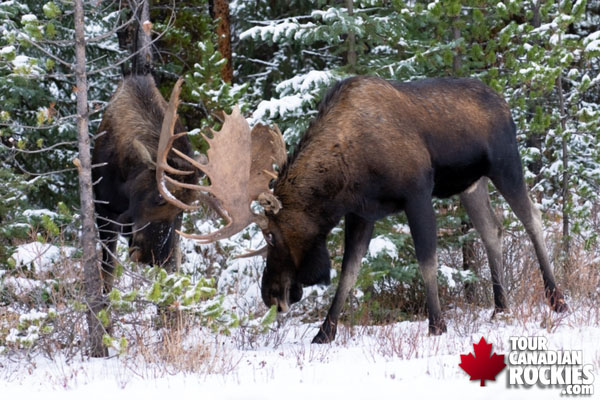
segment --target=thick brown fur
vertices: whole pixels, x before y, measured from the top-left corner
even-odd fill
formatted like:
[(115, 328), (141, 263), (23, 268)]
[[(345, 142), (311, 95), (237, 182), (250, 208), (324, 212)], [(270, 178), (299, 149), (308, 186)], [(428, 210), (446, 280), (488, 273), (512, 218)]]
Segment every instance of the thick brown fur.
[[(150, 75), (126, 77), (120, 84), (106, 109), (98, 131), (100, 135), (96, 141), (93, 153), (95, 187), (97, 222), (104, 245), (102, 265), (106, 292), (111, 289), (117, 234), (123, 234), (129, 238), (131, 259), (145, 263), (174, 265), (177, 241), (176, 231), (181, 223), (181, 210), (163, 200), (158, 191), (155, 178), (156, 153), (165, 110), (167, 105)], [(193, 154), (189, 139), (182, 137), (175, 142), (175, 147), (187, 155)], [(186, 162), (177, 157), (171, 156), (168, 161), (172, 166), (187, 170), (193, 170)], [(191, 199), (191, 194), (183, 190), (176, 194), (184, 201)], [(197, 179), (197, 173), (185, 177), (186, 182), (191, 183)], [(184, 130), (179, 121), (174, 129), (176, 133)]]
[[(348, 291), (354, 283), (361, 259), (367, 249), (374, 222), (387, 215), (401, 211), (406, 211), (426, 289), (431, 333), (442, 333), (445, 329), (437, 293), (435, 218), (431, 203), (432, 197), (446, 197), (461, 193), (461, 199), (472, 205), (471, 210), (485, 210), (476, 216), (478, 229), (484, 238), (493, 271), (496, 309), (507, 309), (500, 262), (491, 259), (498, 254), (500, 228), (489, 206), (486, 176), (494, 183), (524, 224), (536, 248), (548, 297), (553, 308), (560, 311), (567, 309), (562, 296), (556, 287), (541, 234), (541, 226), (526, 190), (516, 139), (515, 128), (508, 105), (496, 92), (474, 79), (432, 79), (408, 83), (393, 82), (374, 77), (359, 76), (339, 82), (326, 95), (319, 108), (319, 113), (282, 169), (274, 187), (274, 193), (283, 205), (278, 215), (270, 215), (269, 227), (274, 243), (269, 247), (262, 291), (266, 305), (278, 304), (283, 310), (302, 297), (302, 286), (329, 282), (330, 261), (325, 238), (342, 217), (346, 217), (346, 243), (340, 283), (327, 319), (315, 341), (330, 341), (335, 335), (335, 325)], [(474, 187), (476, 195), (467, 196)]]

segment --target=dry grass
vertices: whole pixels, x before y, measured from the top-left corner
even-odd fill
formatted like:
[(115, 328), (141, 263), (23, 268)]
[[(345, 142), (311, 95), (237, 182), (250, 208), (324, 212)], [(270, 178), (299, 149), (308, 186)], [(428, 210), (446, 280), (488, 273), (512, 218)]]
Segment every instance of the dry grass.
[[(118, 364), (116, 375), (121, 385), (126, 386), (131, 377), (156, 378), (180, 373), (204, 376), (210, 374), (235, 375), (246, 351), (268, 348), (284, 357), (291, 357), (299, 370), (316, 363), (326, 363), (336, 347), (362, 347), (365, 356), (375, 361), (381, 358), (407, 360), (452, 354), (471, 346), (474, 335), (486, 332), (486, 337), (502, 352), (504, 343), (498, 328), (517, 325), (524, 335), (540, 331), (539, 327), (553, 333), (565, 325), (600, 326), (598, 306), (600, 299), (600, 257), (574, 244), (572, 250), (570, 268), (566, 269), (560, 259), (554, 256), (555, 274), (568, 302), (578, 308), (567, 314), (552, 313), (546, 303), (539, 267), (530, 243), (522, 231), (505, 234), (504, 244), (506, 284), (511, 312), (497, 315), (493, 321), (491, 285), (485, 252), (480, 243), (476, 244), (475, 260), (483, 266), (477, 270), (480, 280), (474, 285), (475, 301), (467, 303), (462, 285), (441, 291), (440, 297), (450, 332), (442, 337), (428, 336), (426, 314), (409, 316), (413, 322), (396, 322), (408, 315), (394, 316), (385, 325), (373, 325), (370, 310), (360, 307), (357, 297), (347, 307), (345, 320), (339, 324), (335, 345), (316, 346), (307, 344), (317, 332), (329, 302), (330, 293), (310, 296), (295, 307), (293, 315), (279, 317), (275, 326), (263, 332), (250, 325), (238, 327), (229, 337), (198, 327), (198, 321), (191, 315), (183, 315), (160, 328), (153, 322), (157, 312), (151, 307), (143, 307), (125, 314), (115, 313), (114, 337), (126, 339), (127, 346), (121, 354), (111, 351)], [(9, 360), (24, 360), (25, 368), (36, 369), (35, 355), (41, 354), (61, 365), (55, 378), (57, 385), (67, 387), (86, 372), (68, 365), (76, 358), (87, 358), (82, 344), (86, 333), (86, 323), (82, 309), (76, 302), (82, 303), (79, 267), (72, 259), (63, 256), (51, 270), (40, 274), (35, 278), (48, 283), (43, 289), (22, 287), (3, 292), (6, 305), (0, 306), (0, 339), (18, 325), (20, 313), (30, 307), (42, 311), (54, 307), (58, 315), (52, 322), (53, 332), (41, 336), (36, 346), (27, 351), (3, 342)], [(439, 262), (457, 269), (462, 266), (460, 252), (441, 249)], [(261, 316), (267, 310), (261, 305), (236, 304), (234, 299), (234, 306), (244, 312), (253, 311)], [(140, 284), (134, 271), (120, 283), (130, 288)], [(229, 288), (231, 296), (245, 291), (239, 281)], [(559, 243), (559, 233), (548, 231), (547, 243)], [(10, 273), (16, 277), (31, 278), (31, 271), (19, 270)], [(208, 264), (213, 265), (223, 256), (211, 253)], [(592, 363), (600, 369), (600, 353), (592, 355)], [(260, 276), (261, 264), (255, 264), (251, 276)], [(391, 308), (398, 297), (390, 296), (385, 304)], [(2, 376), (11, 380), (14, 373), (5, 368)]]
[[(517, 325), (523, 335), (538, 333), (541, 328), (552, 334), (564, 326), (600, 327), (600, 254), (585, 249), (575, 240), (571, 248), (570, 260), (568, 264), (559, 258), (560, 231), (548, 230), (546, 239), (553, 257), (554, 270), (557, 283), (563, 292), (568, 303), (572, 305), (569, 312), (559, 314), (551, 311), (546, 298), (538, 262), (529, 239), (524, 231), (505, 233), (504, 242), (505, 283), (511, 311), (493, 315), (493, 300), (491, 279), (483, 246), (478, 242), (475, 246), (475, 259), (480, 266), (478, 271), (479, 280), (474, 285), (475, 298), (470, 302), (466, 300), (463, 286), (440, 291), (440, 298), (450, 333), (440, 342), (427, 334), (426, 314), (414, 315), (409, 319), (422, 322), (384, 325), (370, 331), (367, 325), (372, 324), (368, 316), (375, 313), (364, 304), (361, 308), (348, 306), (346, 312), (358, 313), (344, 319), (344, 325), (339, 326), (336, 344), (345, 345), (362, 336), (373, 337), (368, 346), (370, 352), (387, 357), (410, 359), (452, 352), (465, 347), (472, 336), (483, 331), (489, 331), (489, 337), (497, 343), (505, 342), (497, 332), (499, 327)], [(462, 256), (460, 252), (441, 249), (439, 253), (441, 263), (457, 269), (462, 268)], [(397, 294), (392, 294), (389, 299), (379, 300), (377, 306), (395, 303)], [(600, 356), (596, 355), (595, 362), (599, 360)], [(423, 350), (428, 354), (419, 354)]]
[(150, 327), (120, 358), (124, 365), (136, 375), (144, 378), (149, 377), (153, 378), (180, 373), (207, 374), (227, 374), (234, 370), (239, 360), (234, 358), (220, 342), (220, 337), (202, 329), (195, 328), (192, 321), (188, 320), (177, 327), (165, 328), (153, 332)]

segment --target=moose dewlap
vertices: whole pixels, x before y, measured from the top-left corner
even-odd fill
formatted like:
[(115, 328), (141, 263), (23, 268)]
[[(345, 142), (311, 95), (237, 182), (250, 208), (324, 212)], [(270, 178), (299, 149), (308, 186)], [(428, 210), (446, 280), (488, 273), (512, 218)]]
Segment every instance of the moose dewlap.
[[(259, 218), (247, 218), (248, 223), (259, 221), (267, 244), (267, 260), (262, 282), (262, 297), (267, 306), (276, 305), (281, 312), (302, 298), (302, 287), (329, 283), (330, 259), (326, 245), (327, 234), (345, 217), (345, 248), (339, 284), (329, 312), (314, 341), (318, 343), (334, 340), (338, 319), (348, 294), (356, 280), (362, 258), (368, 247), (376, 220), (400, 211), (406, 213), (425, 287), (430, 333), (439, 334), (446, 330), (438, 298), (436, 248), (436, 227), (432, 198), (458, 194), (474, 226), (480, 234), (486, 249), (491, 270), (496, 312), (508, 308), (503, 282), (501, 227), (491, 208), (488, 191), (488, 179), (494, 184), (524, 225), (536, 251), (549, 304), (556, 311), (565, 311), (567, 306), (555, 282), (543, 238), (541, 221), (528, 195), (516, 141), (516, 129), (507, 104), (498, 93), (474, 79), (431, 79), (407, 83), (388, 81), (376, 77), (356, 76), (339, 82), (330, 89), (319, 106), (319, 111), (293, 153), (283, 163), (271, 161), (281, 166), (270, 191), (268, 184), (254, 194), (261, 193), (266, 212)], [(250, 130), (242, 116), (234, 113), (228, 118), (244, 129), (224, 129), (214, 135), (248, 135)], [(264, 146), (264, 152), (254, 153), (251, 159), (271, 159), (270, 151), (280, 151), (280, 146)], [(210, 169), (227, 168), (209, 155)], [(245, 154), (252, 154), (252, 138), (246, 148), (237, 150)], [(250, 210), (250, 203), (261, 196), (247, 195), (246, 209)]]

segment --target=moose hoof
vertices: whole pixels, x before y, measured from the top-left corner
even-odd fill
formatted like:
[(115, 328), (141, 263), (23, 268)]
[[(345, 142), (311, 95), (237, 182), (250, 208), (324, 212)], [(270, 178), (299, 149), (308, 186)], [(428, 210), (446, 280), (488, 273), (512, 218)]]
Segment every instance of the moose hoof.
[(553, 310), (554, 311), (558, 313), (568, 312), (569, 308), (566, 302), (562, 293), (559, 289), (555, 289), (553, 293), (549, 296), (550, 305)]
[(336, 325), (332, 324), (325, 320), (325, 323), (321, 326), (317, 335), (313, 338), (312, 343), (315, 344), (322, 344), (331, 343), (335, 338), (337, 329)]
[(555, 312), (560, 313), (566, 312), (569, 311), (569, 308), (567, 304), (563, 298), (556, 300), (553, 306), (552, 307)]
[(445, 323), (444, 320), (440, 319), (434, 323), (429, 325), (429, 334), (432, 335), (438, 336), (448, 331)]
[(498, 314), (501, 314), (506, 313), (509, 311), (508, 307), (495, 307), (490, 319), (490, 320), (494, 320)]

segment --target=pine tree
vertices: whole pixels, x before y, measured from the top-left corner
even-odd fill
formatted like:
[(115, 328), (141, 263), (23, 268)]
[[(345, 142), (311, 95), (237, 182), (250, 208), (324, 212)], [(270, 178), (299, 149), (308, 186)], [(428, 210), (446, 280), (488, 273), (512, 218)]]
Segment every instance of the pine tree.
[[(289, 145), (293, 146), (306, 129), (326, 88), (334, 81), (352, 73), (377, 75), (385, 78), (407, 81), (429, 77), (450, 76), (468, 76), (480, 79), (504, 96), (513, 110), (527, 179), (537, 200), (547, 217), (564, 221), (565, 244), (575, 235), (588, 246), (596, 240), (591, 218), (592, 208), (597, 203), (598, 173), (598, 154), (591, 149), (598, 145), (598, 53), (599, 37), (592, 27), (593, 10), (586, 12), (586, 1), (541, 2), (522, 3), (512, 1), (490, 2), (483, 0), (445, 0), (422, 2), (364, 0), (352, 1), (322, 2), (306, 7), (305, 2), (293, 2), (288, 5), (264, 1), (256, 8), (248, 2), (238, 2), (234, 11), (236, 32), (240, 32), (236, 52), (241, 54), (237, 70), (241, 79), (245, 77), (253, 82), (249, 90), (251, 102), (256, 106), (252, 119), (276, 123), (282, 128)], [(473, 234), (461, 232), (452, 212), (438, 219), (439, 226), (456, 231), (442, 245), (459, 246)], [(415, 265), (412, 258), (384, 265), (373, 259), (368, 272), (382, 276), (402, 276), (404, 265)], [(380, 223), (377, 230), (398, 245), (399, 253), (412, 253), (411, 241), (396, 234), (388, 235), (390, 226), (404, 223), (402, 216), (393, 216), (390, 223)], [(455, 210), (455, 201), (439, 201), (438, 208)]]

